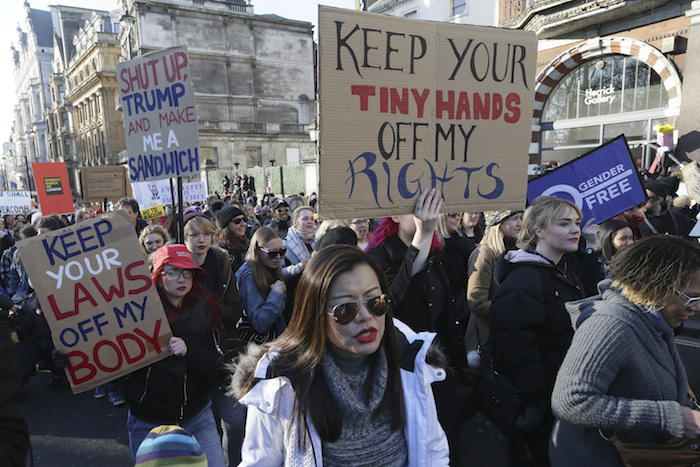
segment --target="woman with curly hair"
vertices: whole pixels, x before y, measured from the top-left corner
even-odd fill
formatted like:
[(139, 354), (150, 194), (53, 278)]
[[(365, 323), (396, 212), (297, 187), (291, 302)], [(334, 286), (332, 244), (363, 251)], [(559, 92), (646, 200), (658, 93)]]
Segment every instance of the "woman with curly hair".
[(591, 307), (592, 313), (578, 328), (557, 376), (552, 397), (552, 408), (557, 420), (551, 436), (550, 455), (553, 466), (622, 466), (622, 461), (615, 447), (607, 438), (615, 434), (621, 441), (631, 443), (663, 444), (683, 438), (694, 440), (700, 439), (700, 412), (691, 410), (688, 398), (686, 372), (675, 345), (674, 330), (700, 310), (700, 246), (686, 240), (671, 236), (654, 236), (634, 243), (614, 256), (609, 264), (613, 279), (607, 279), (600, 284), (601, 295), (567, 305), (572, 313)]

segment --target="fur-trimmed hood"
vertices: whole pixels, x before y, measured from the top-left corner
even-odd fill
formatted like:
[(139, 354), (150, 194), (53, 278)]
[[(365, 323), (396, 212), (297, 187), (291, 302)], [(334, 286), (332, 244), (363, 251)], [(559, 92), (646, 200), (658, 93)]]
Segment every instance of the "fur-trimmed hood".
[(229, 388), (227, 394), (232, 395), (239, 401), (248, 391), (246, 383), (253, 375), (256, 371), (257, 365), (265, 352), (263, 347), (254, 343), (250, 343), (228, 367), (231, 375)]
[[(430, 335), (430, 344), (425, 354), (425, 361), (432, 366), (442, 369), (447, 369), (448, 359), (438, 343), (433, 338), (435, 333), (415, 333), (403, 323), (394, 318), (395, 329), (398, 335), (402, 366), (403, 369), (413, 370), (413, 359), (417, 354), (426, 336)], [(277, 350), (273, 347), (266, 352), (264, 347), (251, 343), (244, 349), (236, 360), (229, 365), (231, 376), (228, 394), (239, 400), (249, 391), (247, 384), (257, 371), (259, 363), (263, 357), (273, 361), (277, 354)]]

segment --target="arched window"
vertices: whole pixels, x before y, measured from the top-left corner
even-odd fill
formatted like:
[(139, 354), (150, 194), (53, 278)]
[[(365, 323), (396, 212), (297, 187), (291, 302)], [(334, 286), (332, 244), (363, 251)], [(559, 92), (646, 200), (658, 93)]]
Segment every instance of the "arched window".
[(640, 142), (650, 139), (653, 125), (667, 123), (668, 119), (664, 112), (668, 106), (668, 94), (658, 73), (648, 64), (632, 56), (613, 54), (595, 58), (583, 63), (561, 78), (550, 94), (542, 113), (540, 141), (541, 162), (555, 161), (564, 163), (621, 134), (625, 134), (636, 158), (640, 160), (649, 155)]

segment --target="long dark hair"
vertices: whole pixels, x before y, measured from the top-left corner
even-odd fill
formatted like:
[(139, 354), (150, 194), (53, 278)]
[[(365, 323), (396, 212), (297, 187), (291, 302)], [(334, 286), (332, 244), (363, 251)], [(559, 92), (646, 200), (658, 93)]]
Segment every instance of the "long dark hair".
[[(273, 346), (279, 353), (269, 368), (273, 376), (288, 376), (296, 392), (296, 405), (293, 417), (301, 417), (299, 436), (300, 444), (305, 443), (306, 416), (310, 417), (321, 439), (325, 441), (336, 441), (341, 434), (342, 418), (320, 368), (321, 358), (327, 345), (327, 320), (331, 319), (326, 310), (330, 290), (333, 283), (340, 275), (351, 271), (360, 265), (369, 265), (377, 276), (383, 293), (389, 294), (388, 282), (382, 270), (368, 255), (357, 248), (347, 245), (334, 245), (325, 248), (314, 255), (305, 268), (298, 283), (292, 317), (286, 330), (277, 340), (263, 346), (264, 351)], [(391, 429), (395, 431), (405, 426), (404, 402), (400, 374), (400, 359), (398, 339), (392, 320), (391, 307), (386, 315), (385, 331), (378, 351), (385, 352), (388, 365), (388, 380), (385, 392), (376, 413), (387, 410), (391, 413)], [(252, 377), (244, 383), (249, 390), (256, 383)], [(372, 358), (370, 378), (374, 376), (376, 358)]]
[(598, 233), (598, 248), (601, 256), (605, 262), (609, 262), (617, 251), (613, 243), (613, 238), (618, 231), (628, 227), (634, 234), (632, 227), (627, 222), (617, 219), (611, 219), (604, 222), (600, 225), (600, 229)]
[(242, 239), (238, 237), (226, 226), (219, 230), (219, 231), (216, 235), (216, 241), (231, 254), (235, 255), (242, 260), (245, 255), (249, 243), (246, 233)]

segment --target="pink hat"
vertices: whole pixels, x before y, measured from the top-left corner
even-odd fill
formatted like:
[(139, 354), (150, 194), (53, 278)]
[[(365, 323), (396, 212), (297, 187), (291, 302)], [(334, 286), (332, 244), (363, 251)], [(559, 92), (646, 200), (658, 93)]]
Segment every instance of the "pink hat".
[(184, 244), (171, 244), (158, 248), (153, 254), (153, 271), (152, 275), (154, 283), (165, 265), (167, 264), (180, 269), (188, 269), (195, 270), (201, 273), (205, 274), (205, 270), (195, 265), (192, 260), (190, 253)]

